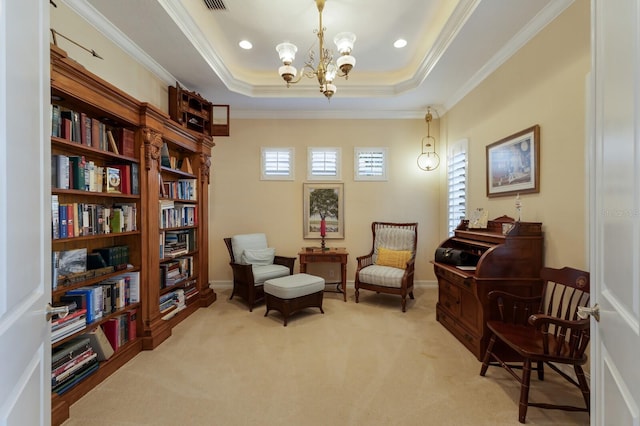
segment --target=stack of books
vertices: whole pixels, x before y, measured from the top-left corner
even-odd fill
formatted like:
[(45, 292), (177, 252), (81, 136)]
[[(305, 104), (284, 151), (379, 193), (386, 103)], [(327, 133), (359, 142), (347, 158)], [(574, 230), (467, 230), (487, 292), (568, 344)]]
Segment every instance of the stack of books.
[(96, 371), (99, 366), (97, 355), (90, 343), (90, 339), (85, 336), (80, 336), (70, 340), (55, 348), (52, 357), (51, 379), (52, 381), (52, 391), (59, 394), (63, 394), (89, 375)]
[[(87, 310), (83, 308), (71, 310), (67, 316), (54, 318), (51, 322), (51, 340), (53, 344), (85, 328), (87, 324), (86, 313), (87, 315)], [(75, 302), (71, 304), (75, 307)]]

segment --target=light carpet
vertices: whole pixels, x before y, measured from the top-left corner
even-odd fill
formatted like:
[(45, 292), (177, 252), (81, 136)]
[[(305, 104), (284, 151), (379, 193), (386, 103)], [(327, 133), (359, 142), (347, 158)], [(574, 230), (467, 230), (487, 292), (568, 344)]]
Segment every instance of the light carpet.
[[(341, 294), (324, 293), (324, 315), (312, 307), (294, 315), (285, 328), (279, 313), (271, 311), (265, 319), (263, 304), (251, 312), (238, 300), (229, 301), (230, 289), (217, 290), (218, 300), (208, 308), (200, 309), (173, 329), (172, 336), (152, 351), (144, 351), (70, 407), (71, 416), (63, 426), (94, 425), (265, 425), (517, 425), (519, 386), (502, 368), (490, 368), (485, 378), (479, 375), (481, 363), (434, 318), (438, 289), (421, 287), (415, 290), (416, 299), (408, 302), (406, 314), (401, 312), (399, 297), (362, 291), (359, 304), (354, 303), (353, 288), (349, 289), (348, 303), (343, 302)], [(531, 401), (549, 401), (549, 395), (571, 404), (581, 404), (580, 392), (549, 370), (543, 383), (532, 377)], [(529, 407), (527, 425), (589, 425), (589, 414)]]

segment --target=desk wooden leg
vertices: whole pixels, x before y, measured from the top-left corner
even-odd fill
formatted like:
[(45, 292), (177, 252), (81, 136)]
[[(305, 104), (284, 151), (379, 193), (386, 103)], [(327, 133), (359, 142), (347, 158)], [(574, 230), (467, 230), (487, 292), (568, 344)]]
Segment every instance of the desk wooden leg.
[(344, 262), (341, 265), (341, 273), (342, 289), (344, 300), (345, 303), (347, 300), (346, 280), (346, 272), (347, 266)]

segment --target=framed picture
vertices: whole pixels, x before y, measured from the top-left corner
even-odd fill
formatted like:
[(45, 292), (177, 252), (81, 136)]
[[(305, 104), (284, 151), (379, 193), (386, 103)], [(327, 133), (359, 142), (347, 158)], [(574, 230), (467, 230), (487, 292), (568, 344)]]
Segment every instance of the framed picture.
[(539, 155), (540, 149), (539, 126), (535, 125), (491, 144), (486, 147), (487, 175), (487, 194), (488, 198), (527, 193), (539, 193)]
[(303, 215), (303, 238), (308, 239), (321, 239), (320, 233), (321, 219), (324, 218), (326, 226), (326, 239), (344, 239), (344, 184), (340, 183), (336, 184), (332, 183), (303, 183), (303, 198), (304, 202)]

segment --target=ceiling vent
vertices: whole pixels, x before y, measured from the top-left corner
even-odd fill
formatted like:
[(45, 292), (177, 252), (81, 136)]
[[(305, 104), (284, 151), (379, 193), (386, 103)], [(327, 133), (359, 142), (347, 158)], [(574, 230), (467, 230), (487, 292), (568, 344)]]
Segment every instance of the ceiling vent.
[(226, 6), (222, 0), (203, 0), (207, 8), (211, 10), (227, 10)]

